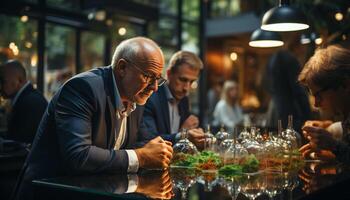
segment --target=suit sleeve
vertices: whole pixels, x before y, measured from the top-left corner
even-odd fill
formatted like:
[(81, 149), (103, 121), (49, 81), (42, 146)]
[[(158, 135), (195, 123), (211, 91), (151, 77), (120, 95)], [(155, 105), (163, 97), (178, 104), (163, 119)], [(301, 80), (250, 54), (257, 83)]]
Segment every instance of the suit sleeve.
[[(161, 117), (160, 116), (156, 116), (156, 107), (153, 103), (152, 101), (148, 101), (145, 106), (144, 109), (143, 118), (143, 122), (142, 127), (143, 125), (146, 129), (146, 133), (145, 131), (141, 139), (141, 141), (148, 141), (158, 136), (160, 136), (164, 139), (173, 143), (174, 145), (175, 141), (176, 134), (162, 133), (161, 134), (157, 127), (157, 117)], [(164, 120), (166, 119), (161, 119)]]
[(63, 159), (72, 169), (78, 172), (99, 172), (103, 171), (116, 172), (126, 172), (128, 167), (128, 159), (126, 151), (120, 150), (105, 149), (92, 145), (92, 119), (95, 112), (98, 112), (97, 107), (96, 97), (91, 88), (84, 80), (78, 79), (71, 79), (62, 89), (57, 100), (57, 103), (55, 113), (56, 126), (60, 148), (60, 152)]

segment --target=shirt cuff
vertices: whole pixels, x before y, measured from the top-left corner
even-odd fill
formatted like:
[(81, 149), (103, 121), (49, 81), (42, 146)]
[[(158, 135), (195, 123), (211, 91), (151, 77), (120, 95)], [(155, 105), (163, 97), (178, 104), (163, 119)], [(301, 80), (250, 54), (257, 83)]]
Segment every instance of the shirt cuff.
[(137, 155), (135, 151), (133, 150), (126, 150), (126, 152), (128, 156), (129, 163), (127, 172), (130, 173), (136, 173), (138, 171), (139, 167), (139, 163)]
[(129, 174), (128, 177), (128, 187), (126, 193), (134, 193), (136, 190), (138, 186), (138, 176), (135, 174)]

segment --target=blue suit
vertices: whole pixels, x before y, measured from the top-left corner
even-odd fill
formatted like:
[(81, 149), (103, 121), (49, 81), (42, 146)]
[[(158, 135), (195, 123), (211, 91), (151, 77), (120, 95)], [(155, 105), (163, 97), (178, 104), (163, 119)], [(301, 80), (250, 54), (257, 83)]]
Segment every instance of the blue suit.
[[(112, 68), (110, 67), (100, 67), (78, 75), (72, 78), (63, 85), (50, 102), (41, 122), (33, 144), (32, 149), (26, 161), (16, 188), (16, 199), (33, 199), (31, 180), (35, 179), (39, 179), (87, 173), (112, 172), (117, 173), (127, 172), (128, 164), (128, 157), (125, 150), (113, 150), (116, 136), (119, 132), (121, 122), (116, 116), (116, 97), (113, 89), (113, 83)], [(127, 131), (124, 142), (121, 147), (121, 149), (133, 147), (137, 139), (137, 134), (142, 115), (137, 111), (128, 116), (127, 123)]]
[[(169, 113), (168, 100), (166, 94), (166, 85), (162, 85), (164, 86), (159, 87), (158, 91), (152, 94), (148, 100), (144, 107), (143, 119), (143, 123), (147, 129), (147, 133), (142, 135), (142, 140), (147, 141), (156, 137), (160, 136), (164, 139), (170, 141), (174, 144), (176, 142), (175, 139), (176, 134), (171, 134), (170, 118)], [(178, 108), (180, 117), (180, 127), (186, 119), (190, 116), (189, 107), (189, 101), (188, 97), (183, 97), (178, 104)]]

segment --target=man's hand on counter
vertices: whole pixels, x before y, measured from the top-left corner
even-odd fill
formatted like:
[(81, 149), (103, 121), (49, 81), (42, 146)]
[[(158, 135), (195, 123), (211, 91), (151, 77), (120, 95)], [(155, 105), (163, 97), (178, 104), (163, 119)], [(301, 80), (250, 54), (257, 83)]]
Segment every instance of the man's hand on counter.
[(139, 166), (140, 168), (151, 169), (163, 169), (168, 168), (169, 165), (173, 155), (172, 143), (164, 140), (159, 136), (154, 139), (150, 141), (145, 145), (141, 148), (135, 150), (136, 153), (139, 161)]

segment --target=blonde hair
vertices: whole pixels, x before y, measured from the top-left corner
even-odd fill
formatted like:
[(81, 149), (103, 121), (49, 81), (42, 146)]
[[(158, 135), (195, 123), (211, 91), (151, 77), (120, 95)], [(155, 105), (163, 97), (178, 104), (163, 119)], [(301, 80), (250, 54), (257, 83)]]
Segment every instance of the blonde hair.
[(343, 84), (346, 79), (349, 79), (350, 75), (350, 50), (335, 45), (331, 45), (326, 48), (317, 49), (314, 55), (307, 62), (299, 75), (298, 79), (300, 83), (307, 86), (313, 84), (322, 87), (337, 88)]
[(227, 94), (229, 90), (235, 87), (239, 88), (238, 87), (238, 83), (237, 82), (232, 80), (227, 80), (229, 81), (225, 81), (225, 83), (224, 83), (221, 95), (221, 99), (225, 100), (228, 104), (229, 102), (228, 96)]
[(200, 70), (203, 68), (203, 64), (201, 60), (198, 56), (191, 52), (187, 51), (178, 51), (172, 56), (169, 62), (168, 69), (172, 71), (170, 72), (175, 72), (181, 64), (188, 64), (192, 69), (196, 70)]

